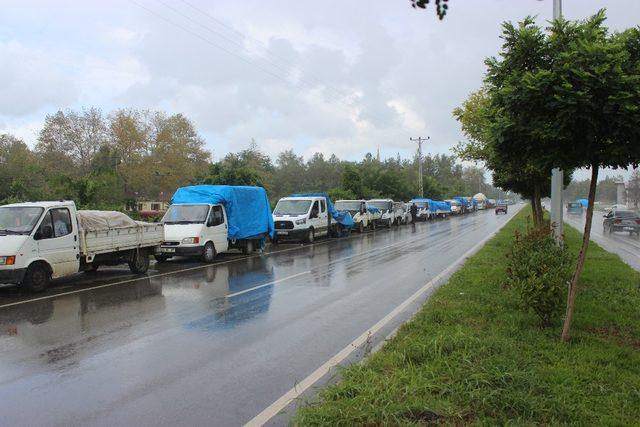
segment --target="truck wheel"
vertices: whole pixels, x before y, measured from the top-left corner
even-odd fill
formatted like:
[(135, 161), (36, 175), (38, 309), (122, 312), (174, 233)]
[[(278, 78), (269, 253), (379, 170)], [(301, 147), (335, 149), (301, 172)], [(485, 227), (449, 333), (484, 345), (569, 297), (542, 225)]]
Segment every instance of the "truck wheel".
[(132, 259), (128, 264), (131, 272), (135, 274), (145, 274), (148, 269), (150, 260), (149, 255), (147, 251), (140, 250), (135, 252), (134, 253)]
[(252, 253), (254, 250), (254, 244), (253, 240), (247, 240), (245, 244), (242, 248), (242, 252), (244, 255), (248, 255)]
[(309, 229), (306, 236), (305, 241), (307, 243), (313, 243), (315, 238), (314, 231), (313, 229)]
[(390, 218), (387, 222), (387, 225), (386, 226), (388, 229), (391, 228), (392, 224), (392, 220)]
[(370, 228), (373, 232), (376, 228), (376, 221), (374, 220), (373, 221), (372, 220), (370, 224)]
[(100, 265), (96, 263), (92, 263), (89, 267), (88, 269), (84, 270), (84, 273), (93, 273), (97, 272), (97, 271), (100, 266)]
[(158, 263), (163, 263), (167, 261), (170, 258), (165, 255), (154, 255), (154, 257)]
[(41, 292), (45, 290), (48, 286), (50, 281), (50, 273), (48, 268), (45, 264), (41, 263), (33, 263), (27, 270), (24, 277), (22, 284), (28, 291), (33, 292)]
[(207, 263), (211, 263), (214, 261), (216, 254), (215, 248), (212, 242), (207, 242), (205, 245), (203, 252), (202, 257), (203, 262)]
[(362, 221), (361, 220), (358, 224), (358, 233), (363, 233), (364, 231), (364, 225)]

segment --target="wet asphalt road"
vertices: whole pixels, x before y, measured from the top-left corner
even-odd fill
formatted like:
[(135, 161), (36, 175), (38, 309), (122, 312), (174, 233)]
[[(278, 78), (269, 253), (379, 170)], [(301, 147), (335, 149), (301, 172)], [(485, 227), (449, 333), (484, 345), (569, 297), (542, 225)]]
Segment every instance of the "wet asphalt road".
[[(598, 244), (607, 251), (618, 254), (622, 260), (636, 270), (640, 272), (640, 240), (636, 235), (630, 236), (628, 232), (615, 232), (610, 234), (603, 231), (602, 218), (603, 212), (595, 211), (593, 215), (591, 235), (590, 239)], [(581, 234), (584, 230), (585, 214), (579, 215), (570, 215), (565, 213), (564, 221), (577, 229)]]
[[(171, 261), (165, 264), (153, 264), (146, 278), (134, 278), (118, 268), (59, 282), (45, 294), (26, 295), (15, 289), (0, 289), (0, 426), (43, 425), (204, 425), (231, 426), (246, 423), (409, 297), (509, 219), (517, 209), (510, 209), (509, 216), (497, 216), (490, 211), (428, 223), (423, 223), (304, 245), (287, 244), (271, 248), (267, 253), (250, 257), (226, 256), (216, 264), (206, 266), (190, 261)], [(422, 300), (409, 307), (370, 340), (373, 347), (417, 309)], [(271, 420), (271, 424), (286, 424), (289, 411)], [(368, 348), (357, 350), (349, 360), (357, 360)]]

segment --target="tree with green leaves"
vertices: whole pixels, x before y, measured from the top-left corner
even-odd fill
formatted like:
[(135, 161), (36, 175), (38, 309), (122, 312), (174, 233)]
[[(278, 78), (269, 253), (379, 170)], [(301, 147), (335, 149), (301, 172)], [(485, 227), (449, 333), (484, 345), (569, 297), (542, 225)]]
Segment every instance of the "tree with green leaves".
[(490, 161), (486, 165), (494, 171), (502, 163), (509, 165), (507, 172), (515, 172), (520, 161), (523, 175), (537, 174), (544, 178), (552, 168), (571, 170), (578, 168), (591, 168), (587, 213), (582, 245), (570, 285), (562, 341), (569, 340), (579, 278), (583, 269), (590, 236), (598, 173), (601, 167), (623, 168), (640, 163), (640, 36), (638, 28), (610, 34), (604, 25), (605, 15), (603, 11), (586, 20), (578, 21), (555, 20), (545, 32), (530, 17), (519, 24), (504, 23), (502, 37), (504, 41), (499, 57), (486, 60), (488, 71), (485, 81), (489, 108), (487, 132), (490, 136)]

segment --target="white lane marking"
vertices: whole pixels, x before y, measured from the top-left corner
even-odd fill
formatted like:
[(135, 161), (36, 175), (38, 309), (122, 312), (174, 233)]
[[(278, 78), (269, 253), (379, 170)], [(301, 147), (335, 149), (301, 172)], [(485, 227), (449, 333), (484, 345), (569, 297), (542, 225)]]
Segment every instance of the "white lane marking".
[[(229, 298), (269, 286), (273, 285), (292, 278), (312, 273), (314, 270), (318, 270), (320, 268), (330, 266), (339, 262), (368, 254), (404, 244), (414, 242), (422, 239), (423, 238), (413, 238), (407, 239), (387, 246), (376, 248), (360, 253), (337, 259), (327, 263), (316, 266), (310, 270), (293, 275), (276, 281), (263, 284), (221, 297), (219, 298)], [(358, 261), (364, 261), (363, 259)]]
[(331, 358), (291, 389), (247, 423), (245, 425), (250, 427), (263, 425), (287, 407), (291, 402), (297, 398), (320, 379), (330, 372), (330, 370), (342, 362), (356, 349), (366, 343), (369, 338), (385, 326), (399, 314), (426, 292), (460, 265), (467, 258), (476, 252), (503, 227), (513, 218), (513, 216), (503, 224), (499, 224), (498, 228), (488, 235), (466, 252), (452, 264), (433, 278), (402, 303)]
[(277, 284), (303, 275), (310, 274), (311, 272), (310, 270), (306, 271), (289, 276), (273, 281), (266, 283), (250, 288), (230, 294), (226, 295), (226, 298), (229, 298), (240, 295), (259, 289)]

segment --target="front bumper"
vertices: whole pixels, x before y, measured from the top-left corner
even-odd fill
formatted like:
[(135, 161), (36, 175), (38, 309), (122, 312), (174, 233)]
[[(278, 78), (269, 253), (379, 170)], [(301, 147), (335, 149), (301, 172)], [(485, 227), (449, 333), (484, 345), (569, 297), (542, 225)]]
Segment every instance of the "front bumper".
[(281, 240), (300, 240), (306, 238), (309, 229), (276, 229), (274, 234), (274, 238)]
[(169, 257), (176, 256), (183, 256), (187, 257), (194, 256), (201, 256), (204, 251), (204, 246), (161, 246), (156, 254), (157, 255), (165, 256)]
[(18, 284), (22, 283), (26, 270), (26, 268), (21, 268), (17, 269), (0, 270), (0, 284)]

